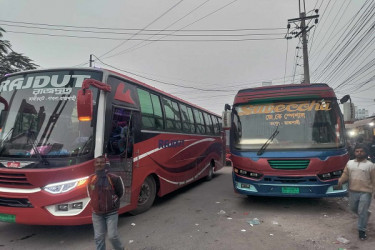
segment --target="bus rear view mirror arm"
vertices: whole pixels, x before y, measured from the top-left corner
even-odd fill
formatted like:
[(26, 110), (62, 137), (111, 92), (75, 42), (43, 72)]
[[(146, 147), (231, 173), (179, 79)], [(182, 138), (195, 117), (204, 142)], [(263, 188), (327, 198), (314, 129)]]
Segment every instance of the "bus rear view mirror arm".
[(110, 92), (111, 90), (111, 86), (102, 82), (92, 79), (87, 79), (83, 81), (82, 85), (82, 89), (78, 91), (77, 96), (77, 107), (78, 119), (81, 121), (90, 121), (92, 120), (93, 108), (93, 101), (92, 92), (89, 88), (91, 85), (97, 88), (106, 92)]

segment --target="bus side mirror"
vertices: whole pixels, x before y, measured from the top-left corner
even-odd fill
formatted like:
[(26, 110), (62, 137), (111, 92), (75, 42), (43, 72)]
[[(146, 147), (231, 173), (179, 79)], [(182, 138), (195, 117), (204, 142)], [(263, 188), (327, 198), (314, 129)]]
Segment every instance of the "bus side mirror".
[[(340, 99), (340, 103), (343, 104), (344, 114), (344, 121), (347, 122), (353, 122), (355, 119), (355, 115), (354, 104), (352, 103), (350, 95), (346, 95)], [(350, 101), (349, 102), (349, 103), (346, 102)]]
[(93, 102), (92, 91), (88, 89), (82, 89), (78, 91), (77, 98), (77, 109), (78, 117), (79, 121), (90, 121), (92, 120), (93, 110)]
[(222, 115), (223, 129), (226, 130), (227, 130), (231, 128), (231, 112), (230, 110), (226, 110), (222, 112), (224, 113)]
[(346, 101), (351, 100), (350, 95), (346, 95), (340, 99), (340, 103), (342, 104), (348, 102)]

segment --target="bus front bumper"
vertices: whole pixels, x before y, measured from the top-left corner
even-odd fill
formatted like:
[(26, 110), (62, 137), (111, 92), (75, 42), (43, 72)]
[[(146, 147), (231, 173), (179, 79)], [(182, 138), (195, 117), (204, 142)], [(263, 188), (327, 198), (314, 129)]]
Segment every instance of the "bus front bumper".
[(66, 195), (56, 195), (60, 197), (55, 197), (44, 192), (44, 194), (39, 194), (43, 191), (33, 194), (28, 194), (0, 193), (0, 222), (36, 225), (79, 225), (92, 223), (91, 216), (92, 212), (90, 206), (88, 206), (90, 199), (81, 194), (74, 196)]
[(337, 179), (335, 180), (322, 182), (316, 177), (309, 176), (305, 177), (299, 177), (298, 183), (291, 180), (285, 179), (285, 182), (275, 182), (265, 181), (265, 179), (272, 180), (278, 177), (269, 176), (265, 176), (260, 180), (252, 180), (238, 176), (232, 172), (233, 182), (235, 192), (246, 195), (255, 196), (264, 196), (287, 197), (308, 197), (312, 198), (327, 197), (341, 197), (347, 195), (347, 184), (344, 184), (342, 189), (338, 190), (335, 190), (334, 187), (337, 183)]

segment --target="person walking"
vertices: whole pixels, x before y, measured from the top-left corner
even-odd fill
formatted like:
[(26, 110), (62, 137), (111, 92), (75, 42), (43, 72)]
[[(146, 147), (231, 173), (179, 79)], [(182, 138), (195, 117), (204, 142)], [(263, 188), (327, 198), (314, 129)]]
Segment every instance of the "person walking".
[[(370, 206), (373, 192), (375, 193), (375, 165), (371, 161), (367, 160), (367, 147), (363, 144), (357, 144), (354, 149), (355, 159), (349, 160), (347, 164), (344, 169), (342, 176), (338, 179), (338, 187), (341, 188), (343, 183), (349, 181), (349, 204), (352, 211), (358, 215), (358, 225), (359, 239), (363, 240), (367, 240), (366, 230), (368, 219), (371, 214), (372, 213), (368, 210)], [(373, 198), (375, 199), (375, 194)]]
[(375, 163), (375, 136), (373, 136), (372, 141), (368, 144), (369, 150), (369, 156), (372, 162)]
[(120, 204), (120, 199), (124, 193), (124, 185), (121, 177), (108, 172), (105, 156), (100, 156), (94, 160), (95, 173), (89, 177), (87, 187), (88, 194), (91, 200), (90, 202), (93, 212), (92, 217), (94, 232), (94, 237), (97, 250), (106, 250), (105, 237), (107, 231), (109, 240), (115, 250), (125, 249), (118, 235), (118, 211)]

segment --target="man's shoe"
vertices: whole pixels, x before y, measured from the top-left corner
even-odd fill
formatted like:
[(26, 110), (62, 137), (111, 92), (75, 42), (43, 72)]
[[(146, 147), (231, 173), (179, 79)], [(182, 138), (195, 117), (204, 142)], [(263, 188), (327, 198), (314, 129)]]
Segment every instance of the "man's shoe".
[(366, 232), (364, 231), (359, 230), (359, 239), (362, 240), (366, 240), (367, 238)]

